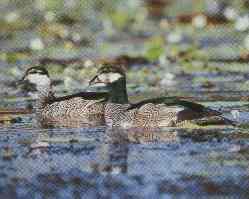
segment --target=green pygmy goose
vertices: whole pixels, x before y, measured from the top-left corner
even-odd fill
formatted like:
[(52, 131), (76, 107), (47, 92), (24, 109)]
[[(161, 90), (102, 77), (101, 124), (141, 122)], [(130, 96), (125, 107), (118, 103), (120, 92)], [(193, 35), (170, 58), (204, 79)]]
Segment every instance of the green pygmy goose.
[(225, 123), (232, 124), (232, 121), (222, 117), (220, 112), (216, 111), (197, 103), (185, 100), (179, 97), (162, 97), (149, 99), (133, 104), (129, 103), (126, 86), (126, 76), (124, 71), (121, 67), (108, 65), (104, 65), (98, 70), (97, 75), (88, 83), (91, 85), (105, 86), (108, 90), (109, 94), (108, 100), (105, 106), (105, 120), (107, 125), (112, 127), (133, 128), (149, 128), (168, 127), (172, 127), (184, 121), (202, 118), (207, 117), (217, 116), (221, 118)]

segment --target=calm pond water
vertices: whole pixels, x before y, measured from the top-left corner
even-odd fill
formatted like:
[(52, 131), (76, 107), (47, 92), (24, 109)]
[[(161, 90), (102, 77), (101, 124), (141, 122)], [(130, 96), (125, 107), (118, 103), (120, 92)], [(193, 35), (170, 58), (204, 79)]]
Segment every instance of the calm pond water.
[[(92, 128), (53, 128), (43, 129), (36, 126), (34, 115), (30, 114), (10, 115), (2, 120), (0, 131), (0, 169), (0, 192), (1, 198), (100, 198), (170, 198), (175, 195), (181, 198), (199, 198), (200, 194), (204, 197), (227, 196), (231, 198), (239, 196), (243, 198), (248, 195), (249, 179), (249, 137), (246, 129), (241, 129), (233, 127), (214, 127), (191, 129), (169, 128), (147, 132), (136, 130), (128, 130), (108, 129), (103, 126)], [(232, 117), (230, 111), (241, 103), (235, 102), (203, 103), (217, 109), (223, 103), (223, 109), (228, 117)], [(5, 106), (10, 106), (14, 103), (19, 107), (24, 107), (30, 104), (21, 98), (10, 102), (5, 101)], [(240, 113), (239, 120), (246, 120), (248, 113), (245, 111)]]

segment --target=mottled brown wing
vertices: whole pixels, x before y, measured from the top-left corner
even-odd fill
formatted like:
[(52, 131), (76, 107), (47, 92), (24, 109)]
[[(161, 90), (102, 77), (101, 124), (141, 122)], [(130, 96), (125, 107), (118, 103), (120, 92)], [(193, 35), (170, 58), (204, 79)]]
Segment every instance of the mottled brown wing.
[(216, 115), (220, 115), (223, 114), (219, 112), (211, 109), (200, 104), (193, 102), (181, 99), (180, 97), (161, 97), (157, 98), (147, 99), (137, 103), (131, 105), (128, 109), (129, 110), (136, 108), (139, 108), (148, 103), (159, 104), (164, 104), (168, 106), (181, 106), (189, 109), (195, 112), (210, 116)]

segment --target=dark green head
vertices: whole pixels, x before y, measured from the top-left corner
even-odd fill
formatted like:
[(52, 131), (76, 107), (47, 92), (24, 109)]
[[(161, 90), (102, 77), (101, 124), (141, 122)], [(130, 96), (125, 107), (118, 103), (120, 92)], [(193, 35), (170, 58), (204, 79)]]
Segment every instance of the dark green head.
[(119, 73), (123, 75), (125, 75), (125, 67), (124, 67), (120, 65), (104, 64), (98, 69), (97, 73)]

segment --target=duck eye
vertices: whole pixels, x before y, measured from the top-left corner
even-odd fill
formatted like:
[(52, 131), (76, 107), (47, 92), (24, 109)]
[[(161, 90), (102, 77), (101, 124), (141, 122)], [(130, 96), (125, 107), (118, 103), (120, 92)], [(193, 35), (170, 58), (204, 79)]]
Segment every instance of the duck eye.
[(38, 74), (45, 74), (45, 72), (43, 71), (37, 71)]
[(30, 71), (29, 74), (45, 74), (45, 72), (43, 71), (32, 70), (34, 71)]
[(28, 72), (27, 75), (36, 74), (38, 73), (33, 71), (32, 72)]

